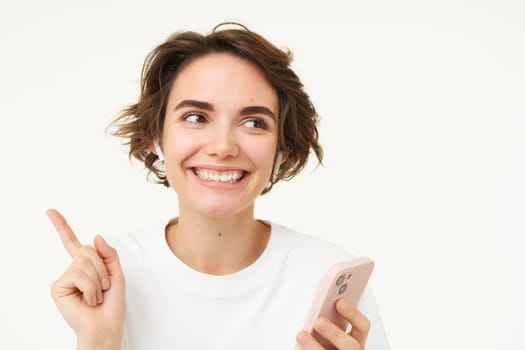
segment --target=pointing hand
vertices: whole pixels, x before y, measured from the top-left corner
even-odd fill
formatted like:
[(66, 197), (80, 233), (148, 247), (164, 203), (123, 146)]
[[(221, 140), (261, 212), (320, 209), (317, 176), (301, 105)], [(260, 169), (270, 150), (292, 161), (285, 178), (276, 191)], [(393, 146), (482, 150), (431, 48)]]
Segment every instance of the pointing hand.
[(64, 247), (72, 260), (65, 272), (52, 284), (51, 293), (54, 301), (65, 320), (73, 329), (77, 336), (78, 348), (96, 348), (119, 349), (121, 344), (125, 312), (125, 285), (124, 276), (116, 250), (107, 244), (101, 236), (95, 236), (94, 245), (82, 245), (62, 215), (55, 210), (49, 209), (47, 214), (57, 231)]

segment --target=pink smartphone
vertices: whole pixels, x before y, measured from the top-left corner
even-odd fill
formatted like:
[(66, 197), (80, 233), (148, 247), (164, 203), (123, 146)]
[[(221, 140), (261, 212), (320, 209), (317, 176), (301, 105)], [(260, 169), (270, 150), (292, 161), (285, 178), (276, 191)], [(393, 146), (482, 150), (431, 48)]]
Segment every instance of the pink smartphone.
[[(361, 257), (333, 265), (326, 274), (321, 283), (311, 309), (308, 315), (303, 329), (307, 331), (327, 350), (337, 349), (332, 345), (314, 329), (314, 322), (321, 316), (326, 317), (343, 330), (347, 329), (348, 322), (339, 314), (335, 308), (335, 303), (341, 298), (345, 298), (355, 305), (357, 305), (363, 293), (374, 267), (374, 263), (369, 257)], [(295, 349), (299, 349), (298, 345)]]

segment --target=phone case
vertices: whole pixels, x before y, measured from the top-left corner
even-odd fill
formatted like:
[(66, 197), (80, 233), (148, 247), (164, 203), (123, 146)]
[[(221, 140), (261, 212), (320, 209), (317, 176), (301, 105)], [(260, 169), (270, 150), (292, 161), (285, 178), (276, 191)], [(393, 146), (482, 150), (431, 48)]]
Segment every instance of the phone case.
[[(374, 263), (369, 257), (361, 257), (344, 262), (332, 266), (326, 274), (321, 283), (315, 298), (311, 309), (308, 315), (303, 329), (307, 331), (327, 350), (337, 349), (323, 337), (315, 331), (313, 327), (315, 322), (319, 316), (326, 317), (343, 330), (347, 329), (348, 322), (339, 314), (335, 308), (336, 301), (344, 297), (356, 306), (362, 295), (374, 267)], [(298, 345), (295, 349), (300, 349)]]

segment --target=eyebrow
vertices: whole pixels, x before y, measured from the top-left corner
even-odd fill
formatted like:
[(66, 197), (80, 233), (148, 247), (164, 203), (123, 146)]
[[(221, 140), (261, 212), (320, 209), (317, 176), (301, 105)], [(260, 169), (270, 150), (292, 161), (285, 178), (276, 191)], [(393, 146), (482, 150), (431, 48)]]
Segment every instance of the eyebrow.
[(241, 110), (241, 114), (264, 114), (270, 117), (275, 120), (276, 120), (276, 118), (273, 112), (268, 108), (264, 106), (247, 106), (249, 107), (245, 107)]
[(193, 107), (201, 109), (213, 111), (214, 110), (213, 105), (207, 102), (200, 101), (196, 100), (182, 100), (174, 109), (174, 111), (181, 108), (188, 107)]
[[(188, 107), (192, 107), (206, 110), (213, 111), (214, 109), (213, 105), (207, 102), (189, 99), (188, 100), (184, 100), (177, 104), (173, 111), (183, 108)], [(262, 106), (248, 106), (241, 109), (241, 114), (263, 114), (268, 116), (275, 120), (276, 120), (276, 116), (268, 107)]]

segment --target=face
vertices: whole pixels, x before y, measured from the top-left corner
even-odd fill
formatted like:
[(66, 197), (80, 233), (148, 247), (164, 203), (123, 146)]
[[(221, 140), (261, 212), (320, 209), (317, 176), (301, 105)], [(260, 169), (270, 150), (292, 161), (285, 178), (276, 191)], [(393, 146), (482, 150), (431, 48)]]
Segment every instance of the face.
[(168, 99), (164, 127), (160, 144), (164, 154), (166, 174), (170, 184), (178, 194), (180, 211), (209, 216), (223, 218), (253, 211), (254, 201), (269, 182), (276, 154), (277, 138), (278, 101), (276, 93), (259, 69), (249, 61), (227, 54), (207, 54), (192, 61), (178, 72)]

